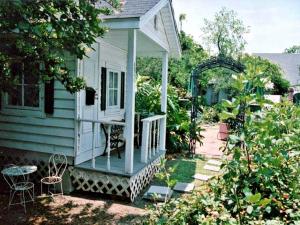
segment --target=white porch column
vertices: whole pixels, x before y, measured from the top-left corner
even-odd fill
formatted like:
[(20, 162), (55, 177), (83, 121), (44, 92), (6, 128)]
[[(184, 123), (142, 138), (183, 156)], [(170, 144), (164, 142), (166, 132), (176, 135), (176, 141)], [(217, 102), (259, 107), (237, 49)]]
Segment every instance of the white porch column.
[[(165, 113), (167, 113), (167, 93), (168, 75), (168, 52), (163, 52), (162, 59), (162, 81), (161, 100), (161, 111)], [(166, 135), (166, 117), (161, 121), (160, 125), (160, 129), (163, 135), (160, 135), (160, 150), (167, 150), (165, 149)]]
[(126, 123), (126, 127), (125, 132), (126, 130), (125, 138), (126, 136), (125, 159), (125, 173), (133, 173), (134, 150), (134, 131), (135, 109), (135, 84), (136, 70), (135, 66), (136, 62), (136, 30), (131, 28), (128, 32), (128, 51), (127, 64), (126, 87), (126, 95), (125, 93), (126, 99), (125, 110), (126, 114), (125, 119)]

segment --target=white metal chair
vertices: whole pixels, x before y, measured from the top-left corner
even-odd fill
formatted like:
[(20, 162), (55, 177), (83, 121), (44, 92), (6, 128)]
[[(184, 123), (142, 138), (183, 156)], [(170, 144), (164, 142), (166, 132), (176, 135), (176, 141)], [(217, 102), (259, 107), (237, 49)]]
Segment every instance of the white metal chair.
[[(49, 171), (48, 176), (41, 179), (41, 196), (43, 193), (43, 185), (47, 185), (48, 189), (47, 193), (49, 196), (49, 193), (52, 197), (55, 195), (63, 195), (62, 178), (67, 166), (67, 157), (64, 155), (54, 154), (50, 156), (49, 160), (48, 169)], [(61, 192), (56, 192), (56, 186), (59, 185), (60, 183), (60, 186)], [(50, 188), (52, 186), (54, 190), (54, 192), (51, 191)]]
[[(14, 165), (9, 165), (9, 167), (6, 167), (6, 170), (9, 170), (9, 175), (2, 174), (5, 180), (8, 184), (10, 188), (10, 192), (8, 208), (9, 209), (11, 205), (15, 205), (19, 204), (23, 205), (25, 213), (26, 213), (26, 203), (29, 202), (34, 202), (34, 185), (33, 183), (28, 181), (28, 176), (25, 176), (21, 167)], [(15, 201), (14, 203), (14, 198), (16, 194), (20, 193), (20, 201)]]

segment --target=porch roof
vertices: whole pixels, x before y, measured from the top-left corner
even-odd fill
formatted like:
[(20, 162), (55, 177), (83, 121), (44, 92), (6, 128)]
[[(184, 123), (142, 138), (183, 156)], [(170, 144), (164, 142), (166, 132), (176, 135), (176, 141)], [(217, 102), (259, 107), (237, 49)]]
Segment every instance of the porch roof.
[[(168, 51), (170, 57), (179, 58), (181, 55), (181, 50), (176, 22), (174, 15), (174, 11), (172, 5), (172, 0), (124, 0), (120, 10), (118, 11), (115, 10), (113, 14), (107, 16), (103, 16), (104, 24), (105, 25), (110, 28), (110, 32), (113, 30), (139, 29), (142, 33), (153, 41), (162, 48), (162, 50)], [(167, 45), (162, 42), (161, 40), (151, 33), (147, 27), (149, 21), (159, 14), (162, 18), (163, 22), (163, 27), (167, 40)], [(103, 1), (97, 5), (102, 6), (109, 6)], [(155, 56), (154, 54), (149, 56)]]

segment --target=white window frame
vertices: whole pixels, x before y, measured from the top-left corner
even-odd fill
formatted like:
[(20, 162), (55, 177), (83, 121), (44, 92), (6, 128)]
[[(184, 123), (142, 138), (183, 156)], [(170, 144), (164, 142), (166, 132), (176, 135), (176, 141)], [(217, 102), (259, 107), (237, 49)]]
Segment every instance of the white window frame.
[[(107, 109), (112, 111), (113, 110), (120, 110), (120, 96), (121, 88), (120, 81), (121, 83), (121, 78), (120, 73), (122, 72), (115, 70), (109, 69), (108, 68), (107, 73), (106, 94), (106, 105)], [(117, 91), (118, 89), (117, 98), (117, 105), (111, 106), (109, 104), (109, 89), (110, 91), (109, 85), (110, 77), (110, 73), (117, 73), (118, 80), (118, 84)]]
[[(41, 117), (45, 117), (44, 108), (44, 84), (43, 84), (39, 82), (37, 85), (39, 88), (39, 106), (37, 107), (26, 106), (20, 105), (13, 105), (9, 104), (9, 94), (7, 93), (3, 94), (1, 99), (3, 103), (4, 103), (2, 108), (1, 113), (6, 114), (18, 116), (26, 116)], [(24, 102), (24, 74), (22, 74), (22, 102)]]

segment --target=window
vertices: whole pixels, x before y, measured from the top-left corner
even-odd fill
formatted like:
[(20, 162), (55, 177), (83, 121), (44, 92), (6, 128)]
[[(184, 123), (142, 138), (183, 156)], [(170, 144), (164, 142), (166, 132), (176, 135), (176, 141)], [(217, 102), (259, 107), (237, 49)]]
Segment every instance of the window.
[(40, 88), (38, 82), (38, 78), (37, 74), (39, 69), (39, 64), (33, 64), (25, 66), (21, 63), (15, 63), (11, 65), (12, 75), (17, 79), (17, 84), (15, 90), (8, 94), (7, 99), (7, 105), (11, 106), (15, 106), (25, 108), (39, 109), (40, 105)]
[(119, 74), (116, 72), (109, 71), (108, 84), (108, 107), (112, 107), (120, 105), (119, 104)]

